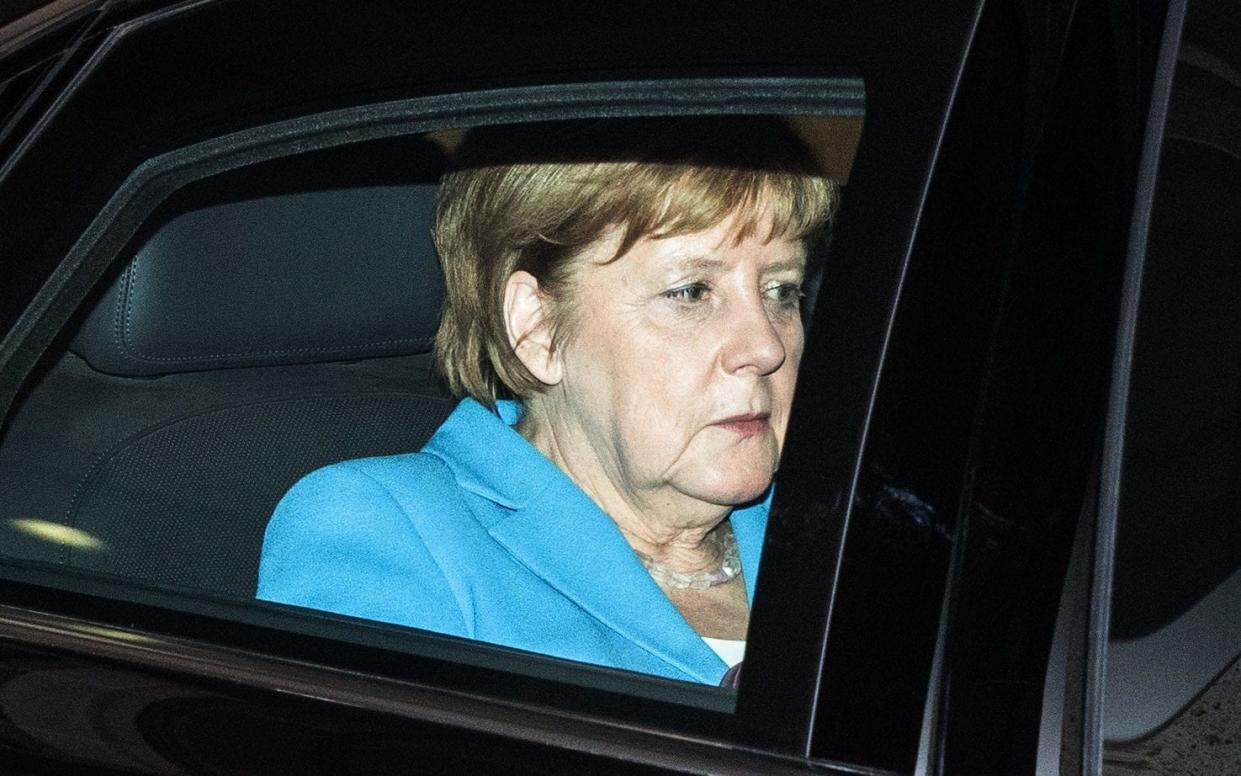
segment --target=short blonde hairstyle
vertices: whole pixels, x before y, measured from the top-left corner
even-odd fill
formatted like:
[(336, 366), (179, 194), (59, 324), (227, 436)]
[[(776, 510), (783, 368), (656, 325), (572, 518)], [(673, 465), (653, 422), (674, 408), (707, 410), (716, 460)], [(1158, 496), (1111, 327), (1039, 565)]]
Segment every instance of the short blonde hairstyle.
[(765, 240), (788, 239), (812, 243), (820, 239), (838, 200), (838, 186), (819, 171), (806, 148), (783, 121), (768, 117), (694, 117), (550, 122), (470, 130), (442, 180), (433, 234), (446, 281), (446, 298), (435, 342), (435, 363), (456, 397), (469, 396), (492, 408), (497, 398), (527, 398), (547, 387), (527, 370), (510, 345), (502, 306), (507, 280), (516, 270), (532, 274), (552, 306), (553, 343), (572, 320), (575, 258), (611, 230), (623, 229), (617, 259), (639, 239), (674, 236), (706, 230), (737, 214), (737, 239), (746, 238), (762, 225), (771, 224)]

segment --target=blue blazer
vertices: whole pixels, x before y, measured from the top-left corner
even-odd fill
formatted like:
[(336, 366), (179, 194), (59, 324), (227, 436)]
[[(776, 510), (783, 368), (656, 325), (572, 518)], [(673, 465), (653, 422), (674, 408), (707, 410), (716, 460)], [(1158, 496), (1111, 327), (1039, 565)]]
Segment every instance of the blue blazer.
[[(511, 428), (520, 410), (514, 402), (500, 402), (500, 417), (470, 399), (464, 399), (419, 453), (345, 461), (310, 473), (284, 495), (268, 524), (260, 564), (258, 598), (424, 629), (579, 661), (696, 682), (717, 684), (727, 668), (672, 605), (636, 557), (614, 522), (551, 461)], [(752, 599), (771, 494), (764, 501), (731, 513), (748, 597)]]

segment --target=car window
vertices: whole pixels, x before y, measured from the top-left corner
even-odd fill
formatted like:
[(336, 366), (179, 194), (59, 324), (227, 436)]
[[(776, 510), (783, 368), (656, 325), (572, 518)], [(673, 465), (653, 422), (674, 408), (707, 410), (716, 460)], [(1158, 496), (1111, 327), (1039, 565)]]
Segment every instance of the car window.
[[(554, 537), (496, 537), (496, 550), (484, 538), (422, 537), (440, 527), (496, 520), (495, 507), (453, 507), (459, 500), (502, 491), (495, 503), (514, 512), (514, 487), (549, 476), (564, 493), (539, 509), (566, 509), (581, 493), (558, 474), (537, 475), (548, 461), (513, 434), (511, 453), (531, 460), (500, 473), (485, 474), (487, 449), (471, 450), (488, 411), (472, 399), (461, 405), (432, 365), (432, 347), (446, 302), (441, 263), (431, 236), (441, 175), (460, 130), (330, 146), (314, 152), (283, 155), (194, 180), (152, 204), (64, 332), (65, 349), (47, 351), (12, 415), (0, 454), (7, 513), (3, 525), (6, 556), (187, 592), (247, 599), (263, 600), (467, 637), (596, 664), (716, 684), (714, 651), (683, 655), (657, 640), (622, 659), (628, 641), (649, 639), (638, 617), (577, 643), (504, 624), (502, 611), (488, 615), (487, 579), (472, 564), (494, 565), (511, 553), (524, 569), (504, 575), (556, 589), (528, 614), (556, 623), (582, 606), (608, 606), (550, 572), (526, 568), (563, 544)], [(394, 517), (398, 533), (407, 520), (428, 520), (400, 553), (428, 552), (433, 561), (424, 573), (383, 571), (371, 584), (349, 576), (403, 560), (376, 556), (386, 541), (341, 565), (342, 554), (356, 550), (396, 492), (344, 495), (328, 511), (304, 501), (354, 493), (343, 480), (320, 486), (320, 478), (350, 477), (355, 469), (395, 466), (415, 490), (437, 487), (419, 467), (476, 467), (453, 475), (465, 490)], [(798, 118), (821, 153), (846, 164), (833, 173), (843, 180), (862, 117)], [(739, 512), (731, 520), (753, 590), (763, 526)], [(609, 124), (539, 124), (535, 134), (552, 133), (674, 131), (682, 124)], [(432, 443), (433, 454), (415, 457), (445, 420), (468, 410), (478, 415), (457, 443)], [(775, 119), (692, 119), (706, 128), (738, 126), (737, 133), (789, 126)], [(341, 536), (319, 539), (331, 522), (344, 520)], [(822, 266), (821, 241), (814, 240), (808, 262)], [(779, 282), (800, 284), (803, 271), (789, 268)], [(660, 295), (656, 303), (678, 310), (687, 303)], [(801, 329), (795, 296), (787, 326)], [(509, 585), (501, 600), (511, 609), (518, 591)], [(825, 189), (824, 218), (839, 191)], [(709, 293), (727, 299), (723, 278)], [(149, 161), (147, 175), (159, 170), (166, 157)], [(612, 530), (600, 530), (595, 542), (610, 542)], [(766, 503), (756, 503), (749, 511), (765, 517)], [(581, 542), (587, 523), (570, 530)], [(620, 641), (600, 648), (591, 638)], [(518, 146), (515, 163), (532, 152)], [(787, 128), (789, 142), (807, 142)], [(127, 185), (142, 187), (141, 171)]]
[(1236, 130), (1241, 114), (1241, 65), (1234, 42), (1239, 31), (1234, 14), (1221, 3), (1189, 3), (1173, 81), (1157, 178), (1140, 299), (1126, 426), (1104, 713), (1106, 773), (1150, 769), (1172, 773), (1224, 773), (1234, 768), (1238, 709), (1237, 659), (1241, 654), (1241, 535), (1237, 392), (1241, 386), (1238, 294), (1241, 286), (1235, 260), (1241, 250), (1241, 233), (1234, 215), (1241, 202), (1241, 143)]

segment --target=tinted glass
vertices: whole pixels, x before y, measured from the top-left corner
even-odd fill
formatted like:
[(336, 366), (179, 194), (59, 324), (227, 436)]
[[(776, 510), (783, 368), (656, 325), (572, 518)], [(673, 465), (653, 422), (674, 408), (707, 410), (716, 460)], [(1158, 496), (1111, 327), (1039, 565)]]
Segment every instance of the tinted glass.
[[(1100, 436), (1133, 193), (1131, 164), (1138, 151), (1128, 141), (1145, 116), (1116, 95), (1138, 90), (1134, 45), (1128, 38), (1137, 19), (1100, 4), (1079, 4), (1050, 27), (1023, 27), (1017, 40), (1000, 38), (1005, 48), (1051, 39), (1050, 53), (1032, 49), (1034, 89), (1019, 107), (1022, 124), (1040, 129), (1022, 134), (1010, 227), (998, 239), (997, 260), (1004, 262), (1001, 300), (993, 328), (957, 512), (953, 568), (938, 704), (927, 706), (929, 729), (922, 748), (931, 763), (942, 762), (943, 773), (1029, 773), (1039, 756), (1038, 721), (1044, 706), (1042, 692), (1061, 590), (1076, 526), (1092, 502), (1091, 469)], [(994, 127), (992, 100), (980, 102), (981, 126)], [(977, 154), (982, 141), (973, 141), (969, 153)], [(1012, 21), (998, 29), (1013, 34)]]

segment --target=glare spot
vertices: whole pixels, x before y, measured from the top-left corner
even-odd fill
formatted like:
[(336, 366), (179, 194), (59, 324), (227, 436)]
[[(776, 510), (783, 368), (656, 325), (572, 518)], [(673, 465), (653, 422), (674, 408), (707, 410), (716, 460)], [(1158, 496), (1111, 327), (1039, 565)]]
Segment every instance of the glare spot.
[(95, 551), (101, 551), (107, 548), (106, 543), (94, 536), (81, 530), (49, 521), (35, 518), (9, 519), (10, 525), (18, 531), (45, 541), (59, 543), (75, 549)]

